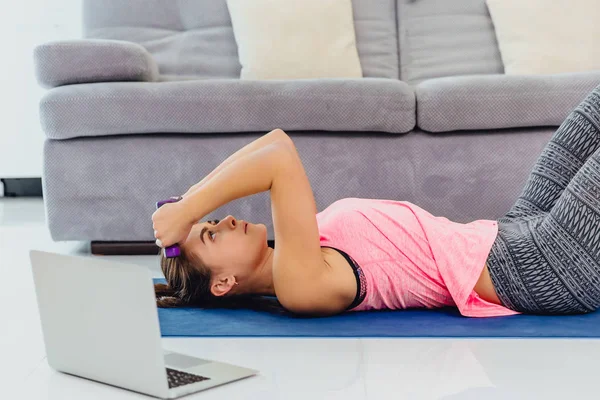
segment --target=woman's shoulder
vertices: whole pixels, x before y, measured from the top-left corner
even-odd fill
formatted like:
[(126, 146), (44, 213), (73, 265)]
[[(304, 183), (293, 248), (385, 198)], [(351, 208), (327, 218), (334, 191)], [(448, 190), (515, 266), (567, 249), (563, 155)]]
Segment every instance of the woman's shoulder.
[[(283, 306), (291, 312), (310, 315), (332, 315), (345, 312), (355, 299), (357, 288), (356, 279), (351, 267), (343, 256), (333, 248), (322, 247), (323, 261), (323, 273), (316, 275), (312, 282), (302, 282), (292, 286), (287, 285), (282, 288), (275, 287), (276, 295)], [(286, 296), (285, 291), (292, 290), (296, 293), (292, 296)]]

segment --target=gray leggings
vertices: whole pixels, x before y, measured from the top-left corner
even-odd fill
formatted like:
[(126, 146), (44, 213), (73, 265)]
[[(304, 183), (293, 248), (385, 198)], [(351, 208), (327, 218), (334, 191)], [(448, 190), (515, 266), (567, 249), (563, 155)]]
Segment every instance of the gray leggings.
[(568, 116), (555, 133), (538, 158), (520, 196), (506, 215), (498, 220), (499, 232), (487, 260), (491, 278), (499, 298), (505, 307), (519, 312), (538, 314), (576, 314), (594, 311), (600, 306), (600, 85)]

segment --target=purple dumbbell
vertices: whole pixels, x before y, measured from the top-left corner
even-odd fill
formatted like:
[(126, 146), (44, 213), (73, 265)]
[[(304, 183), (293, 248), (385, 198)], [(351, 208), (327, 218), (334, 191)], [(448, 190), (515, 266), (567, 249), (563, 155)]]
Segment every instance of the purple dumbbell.
[[(166, 258), (171, 258), (179, 256), (181, 253), (179, 245), (176, 244), (165, 248), (163, 249), (163, 253)], [(156, 203), (156, 209), (160, 208), (162, 206), (167, 203), (172, 203), (180, 201), (183, 197), (179, 196), (175, 196), (177, 197), (172, 197), (168, 199), (160, 201)]]

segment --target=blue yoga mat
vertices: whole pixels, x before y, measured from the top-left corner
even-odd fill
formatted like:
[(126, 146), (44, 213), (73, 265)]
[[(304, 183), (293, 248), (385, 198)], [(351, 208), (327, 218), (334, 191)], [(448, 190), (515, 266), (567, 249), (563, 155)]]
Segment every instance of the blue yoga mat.
[[(600, 311), (583, 315), (551, 316), (516, 315), (503, 317), (471, 318), (461, 316), (457, 309), (384, 311), (352, 312), (330, 317), (318, 318), (302, 318), (245, 310), (182, 308), (159, 308), (158, 313), (162, 337), (182, 336), (187, 337), (392, 337), (504, 337), (600, 338)], [(156, 284), (165, 281), (161, 279), (155, 279)]]

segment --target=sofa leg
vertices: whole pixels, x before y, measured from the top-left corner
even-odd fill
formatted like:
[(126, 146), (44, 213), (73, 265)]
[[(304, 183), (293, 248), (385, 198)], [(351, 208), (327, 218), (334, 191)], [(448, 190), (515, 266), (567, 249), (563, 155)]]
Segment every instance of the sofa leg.
[(148, 241), (91, 241), (91, 253), (95, 255), (159, 255), (159, 248), (154, 242)]
[[(95, 255), (159, 255), (159, 248), (154, 242), (148, 241), (91, 241), (91, 253)], [(274, 249), (274, 240), (268, 240), (268, 246)]]

